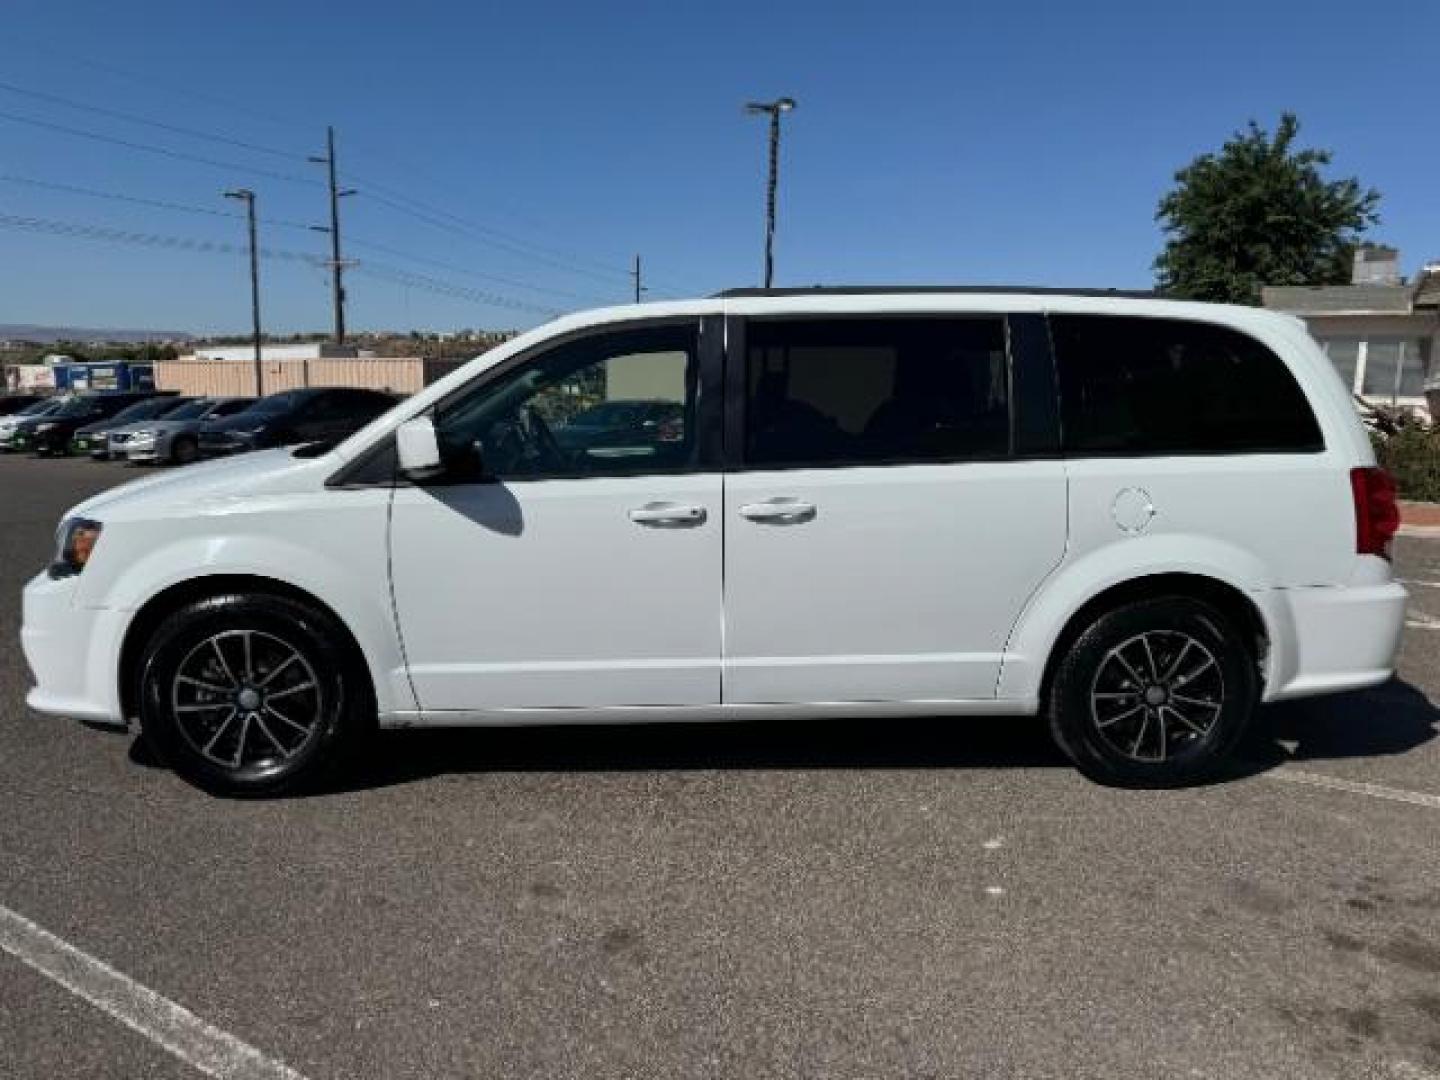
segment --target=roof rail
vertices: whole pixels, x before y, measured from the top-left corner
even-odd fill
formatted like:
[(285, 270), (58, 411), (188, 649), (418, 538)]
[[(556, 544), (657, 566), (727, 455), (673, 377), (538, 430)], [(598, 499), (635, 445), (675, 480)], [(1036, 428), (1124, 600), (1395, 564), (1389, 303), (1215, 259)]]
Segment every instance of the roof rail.
[(759, 288), (731, 288), (712, 295), (717, 299), (819, 295), (951, 294), (1013, 294), (1150, 299), (1163, 298), (1161, 293), (1145, 290), (988, 285), (893, 285), (871, 286), (817, 286), (807, 287)]

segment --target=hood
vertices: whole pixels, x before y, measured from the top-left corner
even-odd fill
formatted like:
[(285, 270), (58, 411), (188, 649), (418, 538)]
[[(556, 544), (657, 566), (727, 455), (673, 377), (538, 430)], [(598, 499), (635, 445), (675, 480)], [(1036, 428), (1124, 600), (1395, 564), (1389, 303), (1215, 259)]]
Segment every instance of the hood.
[(65, 516), (91, 516), (103, 522), (133, 517), (162, 516), (169, 507), (192, 511), (195, 507), (260, 494), (275, 494), (318, 486), (338, 466), (339, 460), (327, 455), (313, 459), (295, 459), (291, 448), (279, 448), (198, 464), (140, 479), (107, 490), (71, 508)]
[(114, 430), (129, 425), (130, 421), (122, 421), (118, 423), (112, 418), (104, 418), (89, 423), (77, 428), (75, 434), (79, 435), (83, 434), (88, 435)]

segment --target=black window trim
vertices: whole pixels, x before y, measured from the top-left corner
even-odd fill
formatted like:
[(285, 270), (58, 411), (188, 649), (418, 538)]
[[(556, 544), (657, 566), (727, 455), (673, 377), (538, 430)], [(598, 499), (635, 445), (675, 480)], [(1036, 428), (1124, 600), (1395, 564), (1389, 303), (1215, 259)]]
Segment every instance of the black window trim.
[[(490, 480), (448, 479), (443, 476), (419, 485), (394, 471), (394, 435), (392, 431), (326, 479), (326, 488), (349, 490), (370, 488), (474, 486), (478, 484), (526, 484), (562, 480), (597, 480), (635, 477), (688, 475), (722, 471), (720, 439), (720, 384), (724, 348), (722, 316), (717, 313), (647, 317), (591, 325), (546, 338), (460, 385), (409, 419), (424, 415), (434, 416), (458, 397), (494, 383), (540, 355), (585, 339), (666, 327), (693, 327), (697, 338), (695, 415), (697, 423), (697, 444), (695, 460), (684, 465), (661, 469), (638, 467), (634, 470), (548, 474), (542, 477), (503, 477)], [(387, 457), (390, 464), (389, 476), (371, 475), (384, 470)]]

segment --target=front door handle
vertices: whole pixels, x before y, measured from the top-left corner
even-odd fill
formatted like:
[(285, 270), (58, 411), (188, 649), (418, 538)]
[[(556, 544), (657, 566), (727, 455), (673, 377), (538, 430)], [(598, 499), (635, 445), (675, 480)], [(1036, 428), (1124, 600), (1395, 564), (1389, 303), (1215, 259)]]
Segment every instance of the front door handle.
[(703, 506), (660, 501), (648, 503), (640, 507), (631, 509), (628, 513), (630, 520), (638, 524), (654, 526), (689, 526), (703, 523), (707, 515)]
[(780, 497), (761, 502), (742, 505), (739, 509), (740, 516), (753, 521), (774, 524), (791, 524), (809, 521), (816, 516), (816, 508), (813, 504), (789, 497)]

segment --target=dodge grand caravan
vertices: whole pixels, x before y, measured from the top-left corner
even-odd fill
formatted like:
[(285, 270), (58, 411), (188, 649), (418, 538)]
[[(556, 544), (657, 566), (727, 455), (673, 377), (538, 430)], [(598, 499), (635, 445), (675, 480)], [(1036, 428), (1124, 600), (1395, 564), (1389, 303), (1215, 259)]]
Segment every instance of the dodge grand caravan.
[[(1235, 746), (1258, 703), (1369, 686), (1390, 678), (1406, 603), (1387, 556), (1397, 519), (1394, 494), (1338, 377), (1298, 320), (1257, 309), (1043, 290), (735, 291), (713, 299), (616, 308), (569, 316), (497, 347), (335, 445), (270, 450), (121, 486), (77, 505), (60, 524), (54, 562), (25, 588), (23, 644), (37, 684), (27, 699), (40, 712), (133, 726), (185, 777), (214, 792), (268, 793), (310, 783), (372, 726), (626, 722), (784, 716), (833, 717), (1043, 713), (1061, 747), (1087, 775), (1106, 782), (1166, 786), (1211, 775)], [(639, 419), (632, 433), (575, 422), (609, 401), (673, 402), (664, 439)]]

